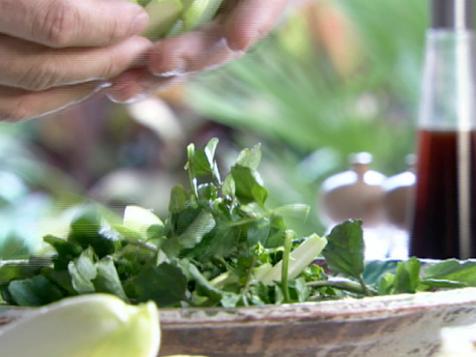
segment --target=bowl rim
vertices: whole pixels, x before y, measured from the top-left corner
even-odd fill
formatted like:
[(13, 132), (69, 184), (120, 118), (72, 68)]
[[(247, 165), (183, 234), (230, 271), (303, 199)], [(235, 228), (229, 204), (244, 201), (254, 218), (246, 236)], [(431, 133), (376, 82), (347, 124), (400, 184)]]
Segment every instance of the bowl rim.
[[(374, 319), (383, 319), (433, 311), (438, 307), (443, 313), (445, 309), (463, 309), (474, 313), (476, 321), (476, 288), (472, 287), (462, 288), (433, 292), (422, 292), (414, 294), (402, 294), (359, 298), (348, 298), (336, 300), (298, 303), (292, 304), (270, 305), (230, 308), (217, 307), (209, 308), (159, 308), (161, 325), (170, 329), (214, 327), (228, 325), (244, 325), (262, 323), (274, 325), (292, 322), (321, 321), (340, 321), (344, 322)], [(41, 308), (23, 307), (4, 305), (0, 305), (0, 326), (4, 325), (23, 317)]]
[(227, 308), (186, 308), (160, 309), (160, 319), (162, 324), (178, 328), (185, 325), (189, 327), (200, 327), (211, 324), (252, 324), (257, 321), (261, 323), (280, 324), (287, 322), (299, 322), (322, 320), (344, 321), (376, 319), (381, 319), (428, 312), (438, 308), (442, 310), (450, 308), (468, 308), (475, 311), (476, 320), (476, 288), (469, 287), (435, 292), (424, 292), (413, 294), (403, 294), (360, 298), (362, 299), (349, 298), (330, 301), (310, 302), (291, 304), (255, 306), (249, 307)]

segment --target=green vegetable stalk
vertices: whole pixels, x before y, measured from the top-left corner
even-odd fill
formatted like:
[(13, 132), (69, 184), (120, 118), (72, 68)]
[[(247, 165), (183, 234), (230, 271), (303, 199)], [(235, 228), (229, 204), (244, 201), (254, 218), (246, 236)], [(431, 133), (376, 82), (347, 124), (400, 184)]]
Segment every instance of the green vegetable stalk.
[(132, 0), (145, 8), (150, 18), (149, 26), (143, 34), (152, 40), (154, 40), (175, 35), (192, 30), (212, 20), (218, 12), (223, 0)]

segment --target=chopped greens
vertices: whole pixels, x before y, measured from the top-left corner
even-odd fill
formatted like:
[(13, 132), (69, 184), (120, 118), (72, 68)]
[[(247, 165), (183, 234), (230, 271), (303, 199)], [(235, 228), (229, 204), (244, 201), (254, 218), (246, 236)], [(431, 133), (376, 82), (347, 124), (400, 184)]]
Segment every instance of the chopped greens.
[(95, 293), (107, 293), (115, 295), (128, 302), (137, 303), (153, 300), (161, 307), (214, 306), (230, 307), (315, 301), (352, 297), (407, 293), (476, 286), (476, 261), (423, 261), (413, 258), (406, 261), (364, 262), (364, 240), (360, 221), (350, 220), (338, 225), (324, 238), (314, 233), (306, 237), (300, 237), (286, 225), (286, 218), (306, 217), (310, 209), (303, 204), (292, 204), (272, 209), (266, 206), (268, 192), (257, 170), (261, 159), (260, 146), (243, 150), (226, 176), (220, 174), (215, 158), (218, 140), (213, 138), (204, 148), (197, 148), (192, 144), (187, 147), (188, 160), (185, 166), (189, 180), (189, 188), (179, 185), (171, 190), (168, 217), (162, 220), (150, 211), (136, 206), (126, 207), (123, 222), (108, 221), (92, 208), (86, 210), (72, 221), (68, 237), (45, 236), (43, 240), (54, 249), (55, 254), (49, 257), (33, 257), (28, 260), (0, 261), (0, 292), (5, 303), (26, 306), (38, 306), (70, 296)]

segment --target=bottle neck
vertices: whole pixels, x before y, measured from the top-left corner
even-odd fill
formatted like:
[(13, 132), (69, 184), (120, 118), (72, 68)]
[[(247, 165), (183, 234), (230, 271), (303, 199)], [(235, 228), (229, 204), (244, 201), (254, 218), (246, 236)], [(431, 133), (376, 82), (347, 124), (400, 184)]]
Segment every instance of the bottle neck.
[(419, 120), (419, 128), (429, 130), (471, 130), (476, 129), (475, 90), (475, 65), (476, 60), (475, 51), (475, 35), (473, 31), (465, 30), (429, 29), (427, 34), (424, 73), (423, 77), (421, 102)]

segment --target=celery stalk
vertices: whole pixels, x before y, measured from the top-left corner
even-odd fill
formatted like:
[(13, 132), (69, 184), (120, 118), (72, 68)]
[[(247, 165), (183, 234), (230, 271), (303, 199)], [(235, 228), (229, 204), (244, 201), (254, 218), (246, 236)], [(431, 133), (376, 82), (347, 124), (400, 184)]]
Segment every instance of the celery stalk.
[(162, 38), (177, 35), (184, 32), (192, 30), (212, 20), (216, 14), (223, 0), (130, 0), (144, 7), (149, 15), (150, 19), (148, 26), (143, 35), (152, 40), (156, 40)]
[[(325, 247), (327, 244), (327, 239), (314, 234), (309, 237), (295, 249), (291, 253), (289, 258), (288, 279), (294, 279), (307, 267), (315, 260)], [(259, 271), (258, 278), (255, 273), (255, 279), (267, 285), (271, 285), (275, 282), (281, 282), (282, 276), (282, 269), (283, 261), (281, 261), (275, 265), (271, 269), (271, 267), (266, 271)]]

